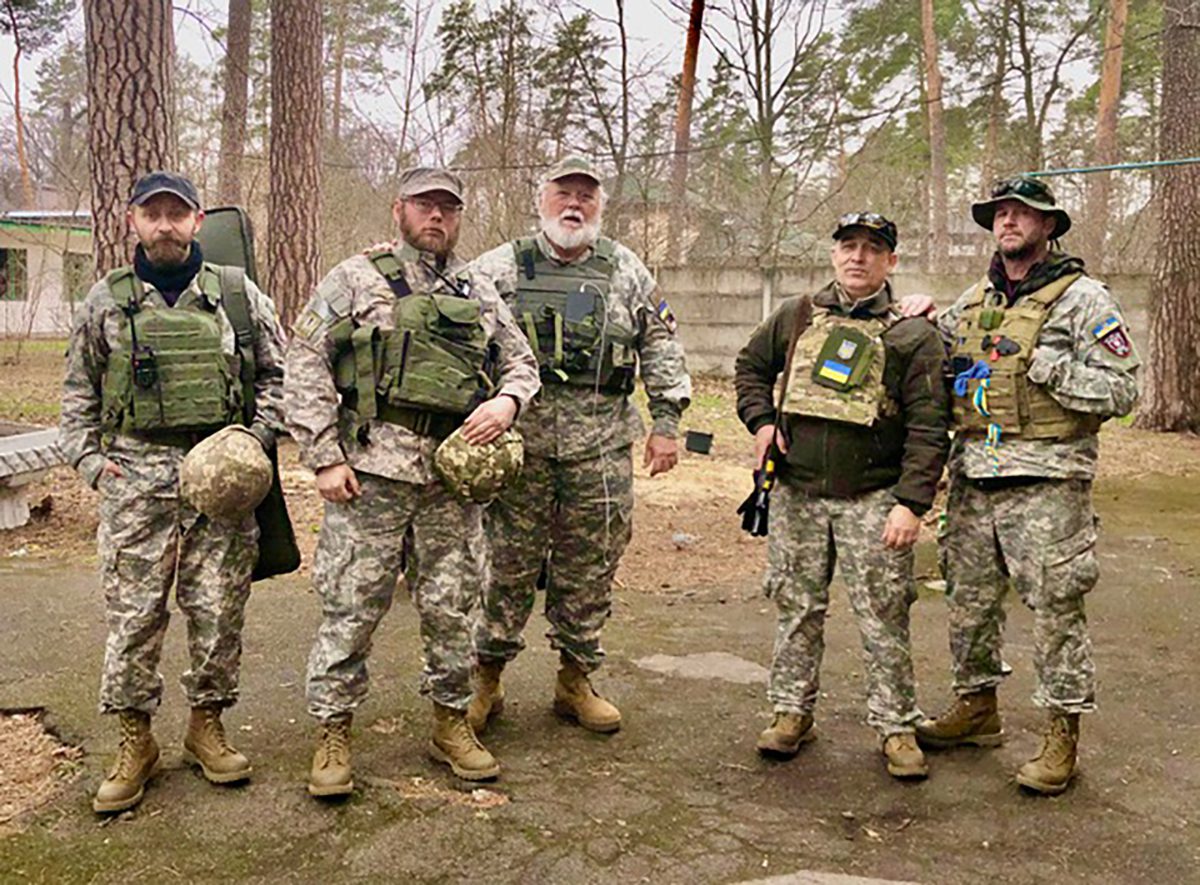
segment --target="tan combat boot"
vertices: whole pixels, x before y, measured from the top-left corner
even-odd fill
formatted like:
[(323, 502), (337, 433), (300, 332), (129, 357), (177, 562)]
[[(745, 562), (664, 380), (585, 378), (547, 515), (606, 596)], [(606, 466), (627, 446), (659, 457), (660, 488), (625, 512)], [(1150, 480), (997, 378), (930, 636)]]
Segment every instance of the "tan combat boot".
[(463, 712), (434, 703), (434, 730), (429, 746), (429, 753), (436, 761), (448, 764), (455, 775), (467, 781), (489, 780), (498, 777), (500, 770), (499, 763), (480, 742), (468, 723)]
[(315, 797), (332, 797), (348, 795), (354, 789), (350, 759), (350, 733), (352, 717), (349, 713), (322, 722), (320, 735), (313, 759), (308, 787), (309, 794)]
[(1020, 785), (1043, 794), (1056, 795), (1066, 790), (1076, 768), (1079, 727), (1079, 714), (1057, 715), (1052, 716), (1039, 753), (1031, 760), (1019, 768), (1015, 779)]
[(585, 729), (600, 733), (612, 733), (621, 728), (621, 713), (615, 706), (596, 694), (586, 673), (573, 662), (564, 658), (558, 676), (555, 690), (554, 711), (560, 716), (577, 721)]
[(918, 744), (915, 735), (911, 733), (898, 733), (887, 736), (883, 742), (882, 751), (887, 761), (887, 772), (894, 777), (904, 779), (922, 779), (927, 777), (929, 772), (925, 757)]
[(153, 774), (159, 759), (159, 749), (150, 731), (150, 715), (135, 711), (123, 711), (118, 715), (121, 735), (117, 756), (107, 776), (98, 789), (93, 801), (93, 809), (98, 813), (120, 812), (133, 807), (141, 801), (144, 795), (144, 785)]
[(485, 731), (490, 718), (499, 714), (503, 711), (505, 693), (500, 679), (505, 663), (502, 661), (482, 663), (477, 669), (475, 690), (468, 707), (466, 716), (468, 723), (477, 735)]
[(996, 689), (992, 687), (959, 696), (949, 710), (935, 719), (926, 719), (916, 725), (916, 737), (920, 745), (927, 748), (942, 749), (963, 745), (972, 745), (982, 747), (996, 747), (1003, 743), (1003, 733), (997, 707)]
[(205, 778), (211, 783), (222, 784), (234, 783), (248, 779), (253, 771), (247, 758), (228, 743), (221, 720), (221, 708), (213, 706), (199, 706), (191, 709), (188, 727), (184, 742), (184, 760), (190, 764), (199, 765)]
[(770, 727), (761, 732), (756, 743), (758, 752), (766, 756), (780, 758), (792, 758), (797, 754), (802, 744), (812, 741), (816, 738), (812, 715), (781, 712), (776, 712)]

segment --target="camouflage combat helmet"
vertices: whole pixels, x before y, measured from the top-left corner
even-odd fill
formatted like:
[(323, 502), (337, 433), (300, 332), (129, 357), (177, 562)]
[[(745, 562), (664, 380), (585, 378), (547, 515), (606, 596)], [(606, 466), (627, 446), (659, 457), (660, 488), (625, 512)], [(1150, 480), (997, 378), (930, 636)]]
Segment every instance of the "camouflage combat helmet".
[(519, 474), (523, 466), (523, 441), (516, 431), (509, 429), (491, 443), (475, 446), (466, 441), (461, 427), (440, 444), (434, 455), (435, 470), (449, 489), (463, 500), (478, 503), (488, 503), (497, 497), (505, 486)]
[(272, 466), (256, 437), (245, 426), (233, 425), (224, 428), (200, 442), (187, 453), (180, 466), (180, 493), (185, 502), (214, 521), (237, 522), (253, 512), (269, 492), (273, 477)]

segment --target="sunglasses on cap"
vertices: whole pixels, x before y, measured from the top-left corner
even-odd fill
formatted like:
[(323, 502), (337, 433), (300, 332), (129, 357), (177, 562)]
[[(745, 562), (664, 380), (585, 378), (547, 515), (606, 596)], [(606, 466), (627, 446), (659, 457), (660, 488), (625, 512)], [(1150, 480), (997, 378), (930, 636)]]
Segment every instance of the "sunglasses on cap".
[(1054, 204), (1054, 198), (1048, 187), (1040, 182), (1029, 178), (1015, 178), (997, 181), (990, 194), (993, 199), (1011, 195), (1016, 195)]
[(841, 215), (837, 222), (837, 228), (841, 228), (853, 226), (861, 226), (878, 230), (889, 228), (894, 228), (894, 224), (883, 216), (877, 213), (869, 212), (853, 212)]

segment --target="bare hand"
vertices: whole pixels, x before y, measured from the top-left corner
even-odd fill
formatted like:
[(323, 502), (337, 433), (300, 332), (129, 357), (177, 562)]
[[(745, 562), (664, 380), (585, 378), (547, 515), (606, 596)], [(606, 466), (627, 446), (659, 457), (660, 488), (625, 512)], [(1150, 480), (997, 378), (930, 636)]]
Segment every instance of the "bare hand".
[(358, 496), (361, 492), (361, 488), (353, 469), (347, 464), (343, 463), (322, 468), (316, 472), (316, 482), (319, 493), (326, 501), (337, 503), (347, 502)]
[(899, 311), (903, 317), (918, 317), (923, 316), (931, 322), (935, 321), (937, 316), (936, 306), (930, 296), (922, 294), (914, 294), (903, 297), (898, 304)]
[(886, 547), (897, 550), (907, 549), (915, 543), (918, 537), (921, 524), (921, 520), (905, 505), (898, 503), (889, 512), (881, 539)]
[(776, 425), (769, 424), (759, 428), (755, 435), (755, 457), (756, 469), (763, 469), (767, 453), (773, 440), (780, 453), (786, 455), (788, 448), (787, 444), (782, 435), (776, 433)]
[(100, 478), (106, 475), (115, 478), (123, 478), (124, 474), (120, 466), (111, 460), (106, 460), (97, 478), (97, 484)]
[(647, 438), (643, 465), (650, 467), (650, 476), (668, 472), (678, 463), (678, 446), (676, 440), (659, 434), (652, 434)]
[(512, 425), (517, 413), (517, 402), (509, 395), (500, 395), (479, 405), (467, 418), (463, 425), (463, 436), (471, 445), (480, 445), (488, 443), (499, 437)]

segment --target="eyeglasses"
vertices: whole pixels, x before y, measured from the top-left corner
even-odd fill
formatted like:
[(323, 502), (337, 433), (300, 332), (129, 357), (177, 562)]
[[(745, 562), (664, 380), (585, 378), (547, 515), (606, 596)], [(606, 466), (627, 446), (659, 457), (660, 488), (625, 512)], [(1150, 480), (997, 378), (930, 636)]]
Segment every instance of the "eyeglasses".
[(409, 197), (404, 200), (423, 214), (432, 214), (436, 208), (443, 216), (453, 216), (462, 212), (464, 208), (463, 204), (457, 202), (437, 201), (419, 197)]
[(997, 181), (991, 192), (992, 199), (1014, 194), (1054, 204), (1054, 196), (1048, 187), (1040, 182), (1029, 178), (1015, 178)]
[(854, 213), (846, 213), (839, 217), (837, 224), (838, 228), (853, 226), (862, 226), (875, 229), (895, 228), (894, 224), (883, 216), (877, 213), (867, 212), (856, 212)]

